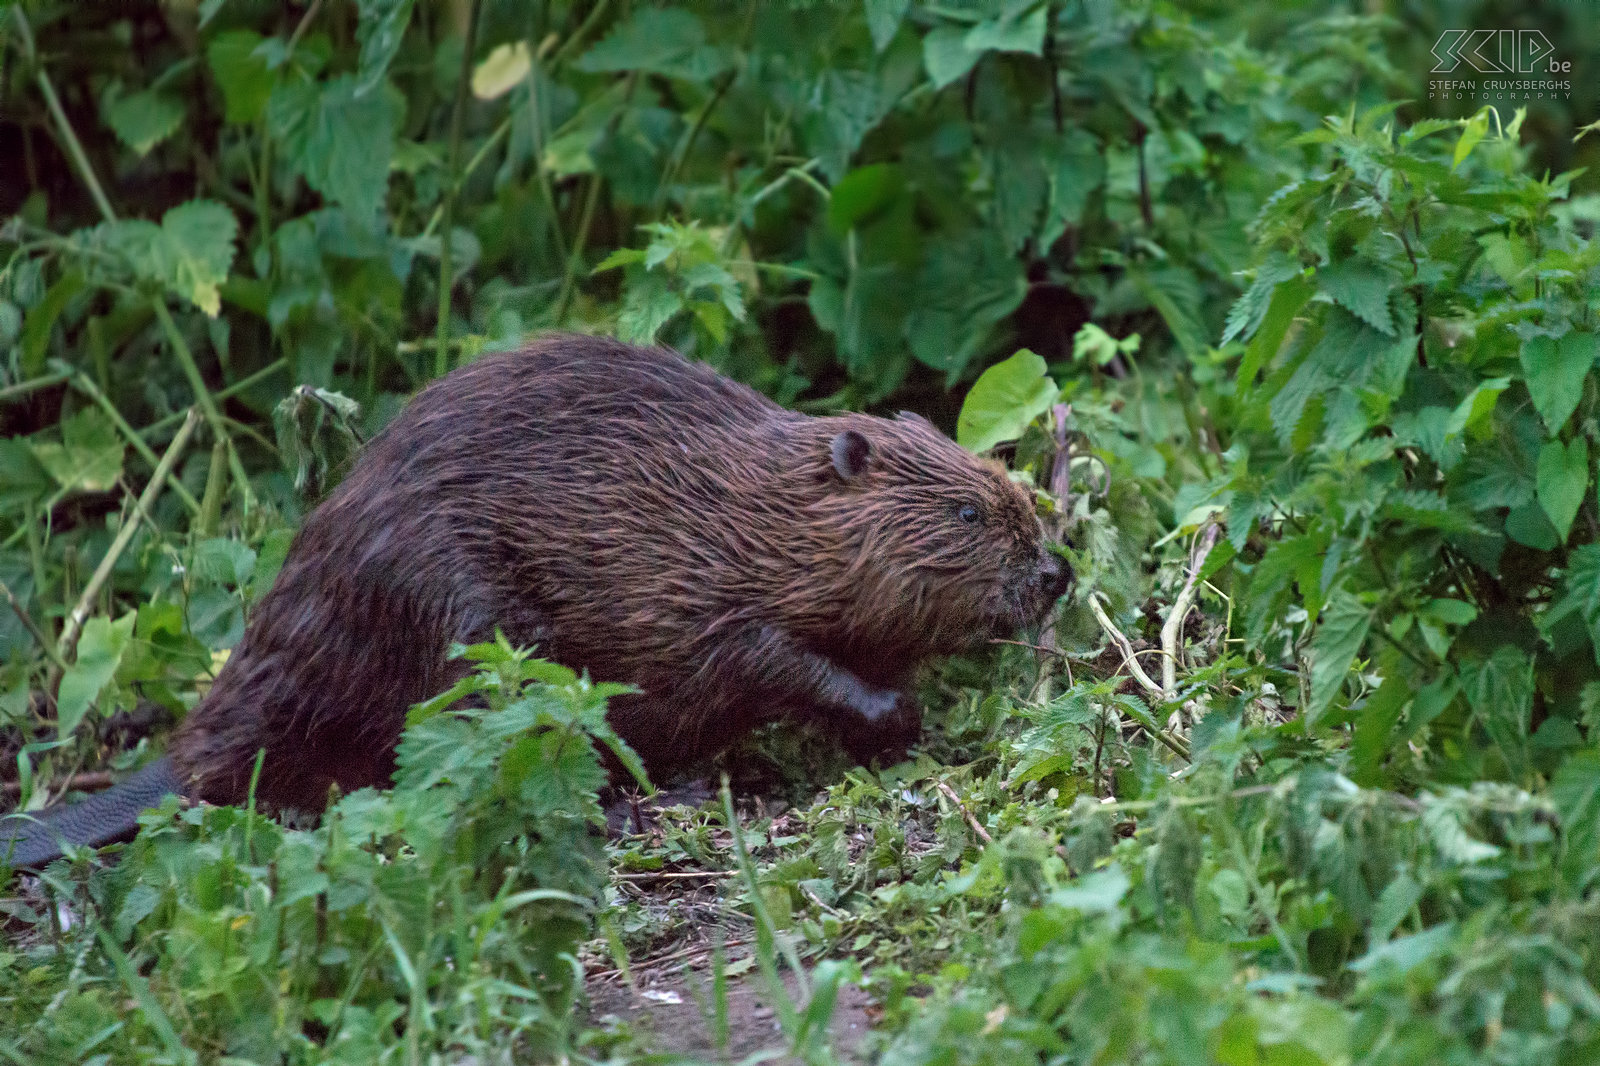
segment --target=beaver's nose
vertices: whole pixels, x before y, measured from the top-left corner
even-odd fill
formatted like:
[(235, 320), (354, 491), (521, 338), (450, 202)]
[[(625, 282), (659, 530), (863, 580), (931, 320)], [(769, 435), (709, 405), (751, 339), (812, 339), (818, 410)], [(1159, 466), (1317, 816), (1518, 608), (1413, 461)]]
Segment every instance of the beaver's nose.
[(1039, 574), (1047, 601), (1053, 603), (1068, 591), (1073, 583), (1074, 576), (1071, 566), (1065, 559), (1051, 551), (1046, 550), (1041, 564)]

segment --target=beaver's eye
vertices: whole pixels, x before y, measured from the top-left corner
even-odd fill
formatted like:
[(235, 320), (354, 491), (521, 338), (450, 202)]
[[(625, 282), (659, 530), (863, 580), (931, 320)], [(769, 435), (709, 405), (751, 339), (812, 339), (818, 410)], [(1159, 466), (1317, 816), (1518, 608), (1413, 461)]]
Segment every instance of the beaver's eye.
[(978, 522), (980, 517), (979, 511), (975, 506), (968, 504), (961, 507), (958, 512), (958, 516), (961, 521), (971, 524)]

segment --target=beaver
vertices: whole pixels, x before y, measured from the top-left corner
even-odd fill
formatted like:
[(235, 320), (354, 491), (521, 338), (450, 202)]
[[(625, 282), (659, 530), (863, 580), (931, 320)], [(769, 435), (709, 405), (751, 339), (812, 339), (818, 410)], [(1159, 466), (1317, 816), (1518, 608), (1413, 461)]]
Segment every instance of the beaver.
[(808, 417), (667, 349), (564, 334), (467, 364), (427, 386), (361, 454), (342, 483), (306, 518), (277, 577), (206, 696), (175, 731), (166, 761), (22, 834), (13, 864), (32, 864), (57, 854), (56, 837), (96, 844), (131, 832), (138, 812), (169, 790), (219, 805), (245, 801), (259, 750), (264, 752), (255, 797), (273, 807), (320, 811), (334, 785), (344, 790), (387, 783), (408, 707), (448, 687), (466, 667), (447, 654), (452, 644), (490, 640), (495, 632), (599, 679), (630, 682), (641, 691), (612, 700), (608, 719), (656, 778), (716, 751), (761, 723), (788, 716), (822, 719), (856, 759), (912, 741), (920, 730), (920, 709), (908, 690), (919, 664), (1039, 622), (1071, 582), (1071, 569), (1046, 543), (1030, 497), (996, 462), (972, 456), (918, 415)]

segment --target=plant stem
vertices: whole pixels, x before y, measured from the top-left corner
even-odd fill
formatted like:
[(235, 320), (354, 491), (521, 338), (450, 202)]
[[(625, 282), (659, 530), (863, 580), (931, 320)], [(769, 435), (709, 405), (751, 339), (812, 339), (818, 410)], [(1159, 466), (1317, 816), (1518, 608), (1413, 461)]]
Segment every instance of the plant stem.
[(150, 302), (190, 384), (197, 403), (217, 439), (226, 442), (230, 469), (243, 497), (246, 509), (253, 505), (253, 497), (245, 471), (214, 398), (206, 386), (190, 349), (166, 307), (164, 297), (157, 294)]
[(184, 423), (159, 461), (154, 474), (139, 497), (134, 509), (126, 518), (108, 550), (82, 591), (73, 610), (68, 616), (54, 656), (57, 665), (46, 685), (47, 690), (54, 690), (62, 674), (61, 664), (72, 658), (82, 627), (121, 554), (125, 551), (141, 521), (141, 516), (149, 513), (166, 480), (188, 443), (200, 419), (199, 414), (192, 409)]
[[(215, 400), (220, 402), (248, 389), (263, 380), (287, 368), (289, 362), (287, 357), (280, 358), (229, 386), (213, 394)], [(139, 431), (142, 437), (151, 437), (178, 423), (186, 416), (186, 412), (176, 412), (157, 421)]]
[[(577, 277), (597, 206), (602, 182), (598, 171), (589, 174), (589, 182), (578, 231), (573, 244), (557, 301), (554, 325), (559, 328), (564, 321), (575, 293)], [(621, 119), (637, 83), (638, 71), (628, 73), (622, 101), (609, 120), (606, 129), (606, 137), (614, 132)]]
[(70, 378), (70, 373), (56, 372), (27, 381), (25, 381), (0, 389), (0, 403), (11, 401), (43, 388), (58, 384)]
[(33, 66), (35, 77), (63, 144), (105, 221), (117, 222), (117, 216), (111, 205), (65, 112), (43, 65), (39, 62), (33, 37), (22, 4), (16, 4), (12, 9), (22, 42), (25, 56)]
[(442, 377), (449, 369), (448, 345), (453, 284), (452, 267), (452, 242), (455, 204), (460, 178), (459, 169), (461, 145), (467, 95), (471, 81), (474, 53), (482, 0), (471, 0), (463, 44), (461, 66), (452, 113), (448, 162), (448, 181), (446, 185), (440, 251), (438, 310), (435, 361), (435, 377)]
[[(94, 382), (81, 372), (74, 372), (69, 369), (72, 385), (87, 395), (111, 420), (118, 430), (139, 455), (153, 468), (159, 466), (159, 459), (143, 438), (125, 419)], [(168, 484), (192, 515), (197, 515), (201, 512), (199, 502), (177, 477), (175, 472), (169, 472)]]

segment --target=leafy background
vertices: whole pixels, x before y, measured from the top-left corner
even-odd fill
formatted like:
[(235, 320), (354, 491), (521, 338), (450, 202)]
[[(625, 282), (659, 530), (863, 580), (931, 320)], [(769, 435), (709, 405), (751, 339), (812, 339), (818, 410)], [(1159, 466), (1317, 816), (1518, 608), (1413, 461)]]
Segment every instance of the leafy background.
[[(710, 808), (611, 847), (616, 870), (732, 872), (712, 910), (753, 937), (763, 971), (785, 956), (822, 963), (814, 986), (780, 1017), (797, 1056), (826, 1062), (829, 989), (858, 976), (882, 1008), (884, 1062), (1579, 1062), (1600, 1043), (1593, 890), (1600, 863), (1600, 542), (1595, 220), (1595, 18), (1579, 5), (1083, 2), (697, 4), (207, 0), (158, 4), (10, 3), (0, 10), (0, 354), (1, 782), (25, 809), (151, 756), (238, 637), (301, 516), (415, 388), (462, 362), (553, 327), (664, 341), (806, 411), (921, 409), (972, 447), (1000, 446), (1074, 550), (1082, 587), (1039, 644), (944, 668), (924, 686), (934, 725), (916, 762), (877, 774), (777, 755), (806, 801), (786, 816)], [(595, 689), (505, 648), (482, 648), (479, 676), (501, 716), (418, 719), (393, 793), (354, 795), (313, 835), (230, 810), (163, 812), (114, 872), (81, 859), (6, 902), (15, 948), (0, 954), (0, 1051), (17, 1060), (128, 1058), (632, 1055), (632, 1036), (569, 1025), (580, 939), (599, 924), (606, 956), (652, 955), (696, 935), (607, 878), (594, 846), (593, 759), (537, 737), (605, 734)], [(1427, 100), (1432, 42), (1452, 27), (1541, 29), (1572, 68), (1570, 98), (1496, 103)], [(71, 900), (83, 919), (63, 924), (50, 896)], [(506, 813), (541, 829), (519, 841)]]

